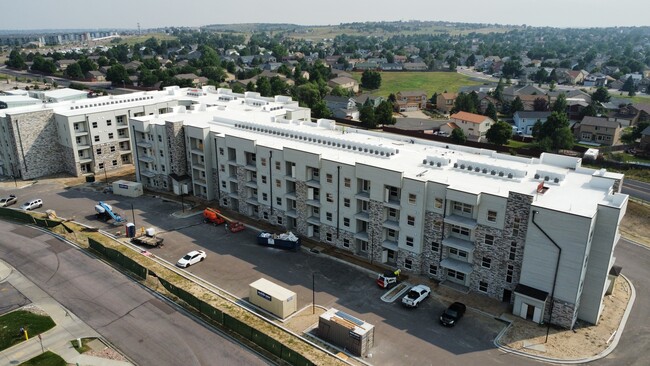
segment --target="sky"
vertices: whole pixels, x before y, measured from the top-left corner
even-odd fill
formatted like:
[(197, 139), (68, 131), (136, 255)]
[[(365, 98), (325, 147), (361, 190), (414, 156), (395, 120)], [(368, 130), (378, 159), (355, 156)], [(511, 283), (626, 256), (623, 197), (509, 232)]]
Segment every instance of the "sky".
[(252, 23), (288, 23), (304, 25), (334, 25), (348, 22), (425, 20), (476, 23), (495, 23), (499, 24), (564, 27), (650, 26), (650, 0), (504, 0), (412, 0), (404, 2), (393, 0), (251, 0), (235, 1), (211, 0), (0, 0), (0, 30), (57, 29), (136, 29), (139, 22), (143, 29), (170, 26), (197, 26), (213, 24)]

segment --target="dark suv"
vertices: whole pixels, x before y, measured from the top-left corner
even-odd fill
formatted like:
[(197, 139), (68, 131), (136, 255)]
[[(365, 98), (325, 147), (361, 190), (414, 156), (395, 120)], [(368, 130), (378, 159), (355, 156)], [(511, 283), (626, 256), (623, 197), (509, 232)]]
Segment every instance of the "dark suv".
[(449, 306), (441, 315), (439, 319), (442, 325), (447, 326), (454, 326), (463, 315), (465, 313), (466, 307), (465, 305), (459, 302), (455, 302)]

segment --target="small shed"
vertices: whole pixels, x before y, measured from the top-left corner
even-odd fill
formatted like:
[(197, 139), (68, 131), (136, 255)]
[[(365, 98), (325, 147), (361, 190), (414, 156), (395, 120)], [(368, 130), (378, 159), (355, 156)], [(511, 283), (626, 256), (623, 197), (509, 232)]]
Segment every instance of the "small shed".
[(297, 311), (297, 297), (296, 293), (280, 286), (268, 280), (262, 278), (249, 285), (249, 301), (253, 304), (283, 319)]
[(319, 337), (340, 347), (345, 349), (354, 355), (365, 357), (374, 345), (374, 326), (353, 316), (333, 308), (319, 316), (318, 333)]
[(122, 180), (119, 180), (112, 183), (113, 193), (119, 195), (130, 197), (138, 197), (143, 195), (143, 188), (141, 183)]

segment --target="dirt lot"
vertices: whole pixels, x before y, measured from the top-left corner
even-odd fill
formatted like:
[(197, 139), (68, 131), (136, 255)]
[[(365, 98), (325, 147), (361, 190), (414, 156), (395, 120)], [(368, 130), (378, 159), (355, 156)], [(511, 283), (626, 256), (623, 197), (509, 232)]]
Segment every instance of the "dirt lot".
[(648, 227), (650, 227), (650, 205), (639, 203), (635, 201), (629, 201), (626, 214), (621, 223), (620, 228), (622, 235), (626, 238), (648, 246), (650, 246), (650, 236), (648, 236)]

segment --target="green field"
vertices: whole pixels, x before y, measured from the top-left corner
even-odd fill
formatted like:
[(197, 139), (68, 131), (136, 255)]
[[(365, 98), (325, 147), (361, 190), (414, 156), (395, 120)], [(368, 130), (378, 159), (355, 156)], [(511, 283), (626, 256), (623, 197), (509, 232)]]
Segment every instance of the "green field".
[(47, 351), (25, 362), (20, 364), (20, 366), (66, 366), (67, 364), (63, 358), (52, 352)]
[[(441, 93), (445, 91), (452, 92), (457, 92), (461, 86), (480, 85), (482, 83), (471, 80), (469, 77), (453, 72), (380, 72), (382, 78), (381, 87), (376, 90), (368, 91), (374, 94), (386, 97), (390, 94), (408, 90), (424, 90), (429, 98), (434, 92)], [(352, 75), (359, 83), (361, 79), (361, 72), (356, 72)]]

